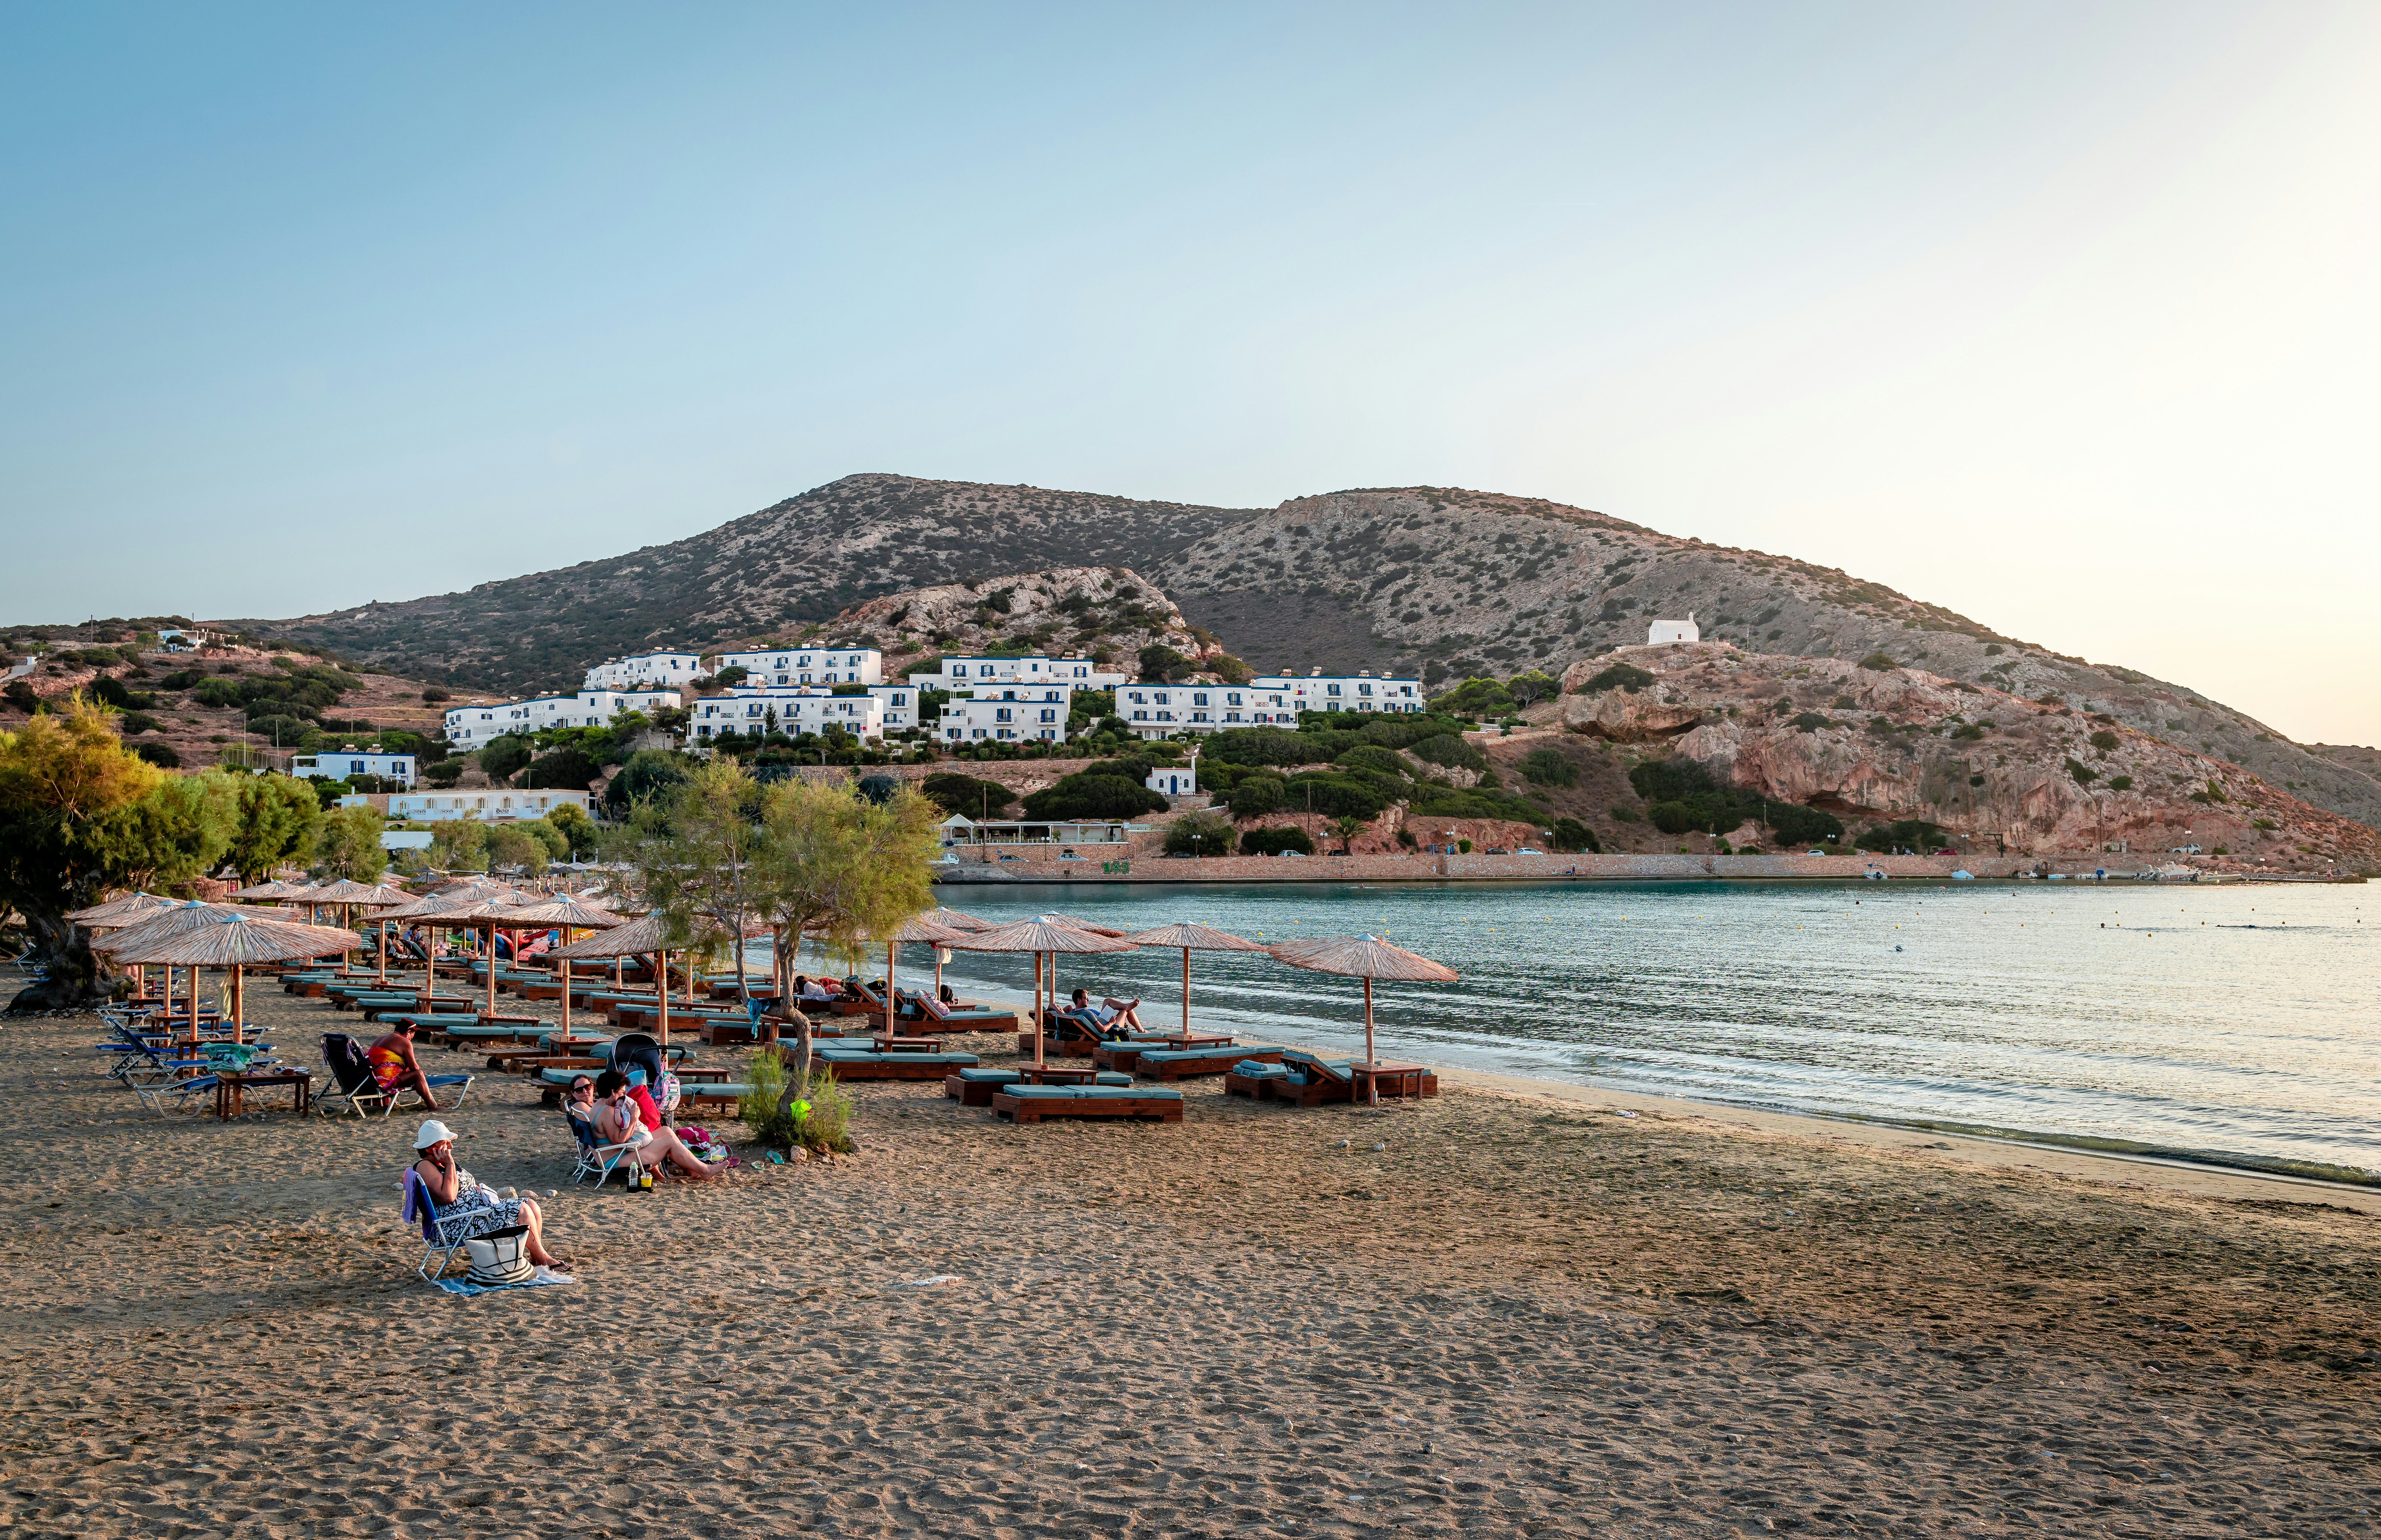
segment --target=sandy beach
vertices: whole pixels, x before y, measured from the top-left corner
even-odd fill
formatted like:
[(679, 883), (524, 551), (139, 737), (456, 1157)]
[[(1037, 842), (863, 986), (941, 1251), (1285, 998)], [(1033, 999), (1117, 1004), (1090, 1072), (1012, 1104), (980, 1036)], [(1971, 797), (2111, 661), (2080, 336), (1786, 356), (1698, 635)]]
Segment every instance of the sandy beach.
[[(552, 1189), (548, 1241), (580, 1266), (581, 1285), (458, 1300), (418, 1283), (394, 1188), (414, 1122), (145, 1116), (89, 1050), (95, 1021), (32, 1021), (0, 1027), (0, 1065), (18, 1097), (4, 1151), (7, 1265), (27, 1302), (5, 1338), (8, 1436), (0, 1511), (18, 1535), (889, 1535), (1825, 1534), (2351, 1535), (2381, 1533), (2380, 1195), (1459, 1075), (1438, 1099), (1378, 1114), (1252, 1106), (1195, 1082), (1180, 1126), (1006, 1125), (918, 1084), (856, 1086), (858, 1155), (638, 1196), (569, 1189), (568, 1129), (518, 1079), (485, 1074), (452, 1121), (463, 1162), (490, 1183)], [(360, 1023), (265, 986), (249, 996), (287, 1055), (312, 1063), (319, 1033)], [(1013, 1044), (962, 1043), (1002, 1063)]]

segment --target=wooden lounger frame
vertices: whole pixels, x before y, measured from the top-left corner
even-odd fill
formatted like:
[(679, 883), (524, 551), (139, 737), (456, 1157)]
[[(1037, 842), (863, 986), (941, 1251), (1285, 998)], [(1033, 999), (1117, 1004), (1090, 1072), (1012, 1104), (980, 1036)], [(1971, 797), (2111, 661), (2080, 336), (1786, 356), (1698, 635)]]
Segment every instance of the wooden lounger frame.
[(1186, 1103), (1178, 1097), (1151, 1098), (1118, 1086), (1111, 1095), (1059, 1098), (1018, 1097), (1003, 1089), (993, 1096), (990, 1104), (997, 1116), (1020, 1124), (1033, 1123), (1054, 1118), (1112, 1118), (1166, 1122), (1181, 1122)]

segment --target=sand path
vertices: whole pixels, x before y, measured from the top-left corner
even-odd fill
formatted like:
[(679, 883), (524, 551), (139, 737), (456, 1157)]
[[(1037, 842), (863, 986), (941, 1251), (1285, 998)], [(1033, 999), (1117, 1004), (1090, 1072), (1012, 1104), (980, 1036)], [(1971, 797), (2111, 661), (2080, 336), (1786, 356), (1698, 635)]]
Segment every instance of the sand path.
[[(452, 1300), (413, 1282), (392, 1187), (411, 1124), (147, 1117), (93, 1066), (90, 1024), (34, 1021), (0, 1028), (0, 1082), (16, 1091), (0, 1164), (6, 1259), (22, 1301), (0, 1346), (9, 1424), (0, 1509), (16, 1535), (880, 1535), (1836, 1534), (2342, 1535), (2381, 1534), (2381, 1359), (2375, 1352), (2381, 1204), (2270, 1184), (2237, 1197), (2158, 1188), (2121, 1165), (2092, 1177), (1956, 1160), (1923, 1139), (1862, 1140), (1468, 1090), (1378, 1116), (1252, 1106), (1195, 1082), (1183, 1125), (1007, 1127), (916, 1085), (859, 1087), (858, 1156), (640, 1196), (568, 1190), (567, 1131), (514, 1080), (483, 1078), (456, 1123), (465, 1163), (491, 1182), (560, 1188), (549, 1235), (583, 1270), (583, 1286)], [(355, 1021), (311, 1003), (258, 996), (286, 1047)]]

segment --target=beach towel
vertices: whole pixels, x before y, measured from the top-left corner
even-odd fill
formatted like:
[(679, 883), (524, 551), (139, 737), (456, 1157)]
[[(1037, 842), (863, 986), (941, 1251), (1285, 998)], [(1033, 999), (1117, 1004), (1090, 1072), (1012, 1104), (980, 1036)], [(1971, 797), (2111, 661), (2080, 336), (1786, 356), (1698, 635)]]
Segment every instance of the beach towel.
[(523, 1282), (489, 1285), (474, 1284), (463, 1278), (442, 1277), (432, 1280), (438, 1289), (450, 1295), (468, 1298), (500, 1290), (575, 1284), (578, 1280), (574, 1275), (554, 1273), (550, 1269), (541, 1266), (536, 1268), (532, 1277)]

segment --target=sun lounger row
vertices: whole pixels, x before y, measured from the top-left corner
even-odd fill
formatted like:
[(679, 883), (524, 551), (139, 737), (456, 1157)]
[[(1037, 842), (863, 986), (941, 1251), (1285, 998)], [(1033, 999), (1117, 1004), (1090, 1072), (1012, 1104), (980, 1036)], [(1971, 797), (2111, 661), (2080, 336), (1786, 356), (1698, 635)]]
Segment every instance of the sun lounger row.
[(814, 1058), (840, 1080), (940, 1080), (953, 1070), (979, 1066), (978, 1056), (963, 1053), (879, 1052), (840, 1047), (821, 1047)]

